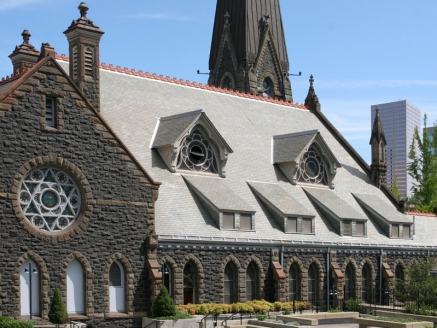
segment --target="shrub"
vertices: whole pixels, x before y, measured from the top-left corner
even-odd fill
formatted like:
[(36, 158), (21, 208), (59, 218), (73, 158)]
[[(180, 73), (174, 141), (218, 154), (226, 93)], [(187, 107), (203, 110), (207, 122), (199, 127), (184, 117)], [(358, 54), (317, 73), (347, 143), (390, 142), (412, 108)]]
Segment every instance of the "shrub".
[(361, 302), (362, 301), (358, 298), (352, 299), (354, 298), (351, 298), (345, 301), (345, 310), (347, 311), (358, 312), (364, 314), (366, 313), (366, 307), (360, 304)]
[(33, 324), (30, 322), (26, 322), (17, 320), (7, 317), (0, 317), (0, 327), (5, 328), (33, 328)]
[(165, 286), (162, 286), (158, 295), (153, 304), (152, 309), (154, 317), (166, 317), (175, 316), (176, 314), (176, 309), (172, 299), (171, 299)]
[(255, 313), (256, 318), (260, 321), (263, 321), (267, 319), (267, 315), (260, 313)]
[(283, 315), (290, 315), (291, 313), (290, 309), (284, 309), (282, 312)]
[(63, 303), (59, 289), (55, 288), (54, 293), (50, 307), (49, 313), (48, 315), (50, 322), (57, 324), (61, 324), (69, 322), (68, 321), (68, 316), (65, 304)]

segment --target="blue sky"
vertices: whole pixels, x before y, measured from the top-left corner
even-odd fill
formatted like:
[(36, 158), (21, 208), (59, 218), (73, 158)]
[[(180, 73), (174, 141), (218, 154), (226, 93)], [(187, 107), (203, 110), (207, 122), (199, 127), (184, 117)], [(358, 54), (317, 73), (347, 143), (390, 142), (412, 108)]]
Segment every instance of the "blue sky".
[[(366, 161), (370, 162), (370, 105), (402, 99), (407, 99), (428, 114), (429, 125), (437, 119), (437, 0), (280, 0), (290, 64), (290, 73), (302, 72), (303, 77), (291, 77), (294, 101), (303, 103), (308, 89), (308, 76), (314, 74), (315, 86), (324, 113), (363, 157)], [(188, 80), (206, 83), (207, 75), (196, 75), (196, 70), (207, 71), (216, 0), (130, 0), (126, 1), (104, 0), (88, 0), (89, 10), (88, 15), (105, 33), (101, 42), (100, 58), (102, 62)], [(73, 20), (80, 16), (77, 8), (80, 2), (76, 0), (0, 0), (0, 76), (4, 77), (13, 71), (9, 56), (16, 45), (22, 43), (21, 32), (27, 28), (32, 34), (31, 43), (39, 49), (42, 42), (49, 42), (59, 54), (68, 53), (68, 43), (63, 33)]]

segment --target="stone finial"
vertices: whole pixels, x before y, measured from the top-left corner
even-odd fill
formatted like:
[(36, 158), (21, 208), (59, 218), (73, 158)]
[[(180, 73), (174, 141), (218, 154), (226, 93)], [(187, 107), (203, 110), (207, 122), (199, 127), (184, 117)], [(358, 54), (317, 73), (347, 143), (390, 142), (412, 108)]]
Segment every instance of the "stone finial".
[(376, 106), (376, 110), (375, 108), (376, 114), (378, 114), (379, 110), (378, 106)]
[(21, 35), (22, 35), (23, 39), (23, 44), (29, 44), (29, 40), (31, 36), (30, 32), (28, 30), (24, 30)]
[(88, 12), (89, 8), (85, 2), (81, 2), (78, 8), (80, 10), (81, 18), (87, 18), (86, 16), (87, 14), (87, 10)]
[(227, 27), (231, 26), (230, 25), (230, 16), (228, 12), (226, 12), (224, 16), (225, 20), (224, 26)]
[(269, 24), (269, 19), (270, 17), (268, 13), (267, 12), (264, 16), (264, 24), (267, 25)]
[(311, 73), (309, 81), (310, 83), (310, 88), (313, 88), (314, 78), (312, 74)]

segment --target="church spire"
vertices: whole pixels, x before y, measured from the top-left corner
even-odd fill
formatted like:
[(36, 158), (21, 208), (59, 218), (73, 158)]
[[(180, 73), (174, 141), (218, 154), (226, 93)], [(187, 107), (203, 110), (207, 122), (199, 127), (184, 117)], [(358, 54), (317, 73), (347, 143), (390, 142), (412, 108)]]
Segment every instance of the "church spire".
[(372, 162), (370, 166), (371, 170), (372, 176), (378, 187), (383, 183), (385, 183), (385, 177), (387, 169), (385, 151), (386, 141), (381, 120), (380, 119), (379, 110), (376, 106), (376, 113), (369, 144), (371, 145), (372, 158)]
[(281, 14), (279, 0), (217, 0), (215, 20), (209, 62), (210, 76), (208, 84), (264, 96), (292, 101), (292, 95), (290, 82), (288, 76), (289, 65)]

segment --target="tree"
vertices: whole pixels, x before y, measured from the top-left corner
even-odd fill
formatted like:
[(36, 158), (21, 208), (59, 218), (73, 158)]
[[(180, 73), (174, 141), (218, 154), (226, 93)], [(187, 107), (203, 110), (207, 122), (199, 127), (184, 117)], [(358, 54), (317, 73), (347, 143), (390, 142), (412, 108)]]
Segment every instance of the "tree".
[(396, 289), (408, 291), (409, 295), (421, 294), (425, 295), (425, 294), (430, 292), (435, 294), (437, 291), (437, 280), (432, 277), (431, 272), (437, 264), (437, 259), (429, 257), (424, 257), (426, 258), (419, 259), (418, 262), (412, 264), (409, 269), (406, 269), (406, 274), (407, 280), (403, 280), (399, 279), (395, 280), (395, 285)]
[(154, 302), (152, 308), (154, 317), (167, 317), (176, 315), (176, 309), (173, 301), (170, 297), (166, 287), (162, 286), (160, 290), (160, 292)]
[(413, 138), (408, 157), (411, 161), (408, 165), (408, 173), (418, 182), (414, 184), (414, 193), (410, 200), (420, 211), (427, 212), (432, 212), (437, 205), (437, 131), (436, 124), (434, 124), (434, 130), (432, 140), (429, 139), (428, 133), (426, 126), (427, 115), (425, 113), (424, 118), (424, 127), (422, 137), (422, 139), (420, 138), (417, 125), (415, 128)]
[(60, 289), (55, 288), (48, 316), (51, 323), (60, 324), (67, 323), (68, 321), (68, 316), (66, 307), (62, 300), (61, 294), (59, 290)]
[(393, 193), (398, 200), (400, 200), (401, 196), (401, 194), (399, 190), (399, 187), (397, 183), (398, 177), (398, 175), (396, 175), (394, 180), (390, 187)]

